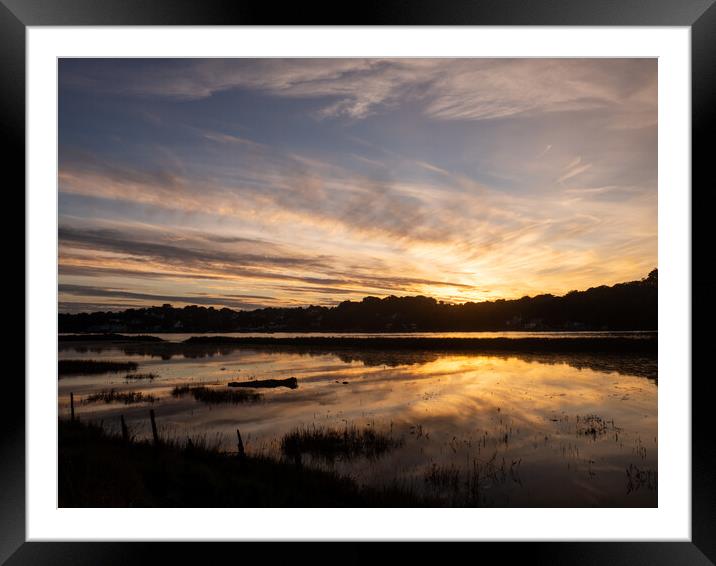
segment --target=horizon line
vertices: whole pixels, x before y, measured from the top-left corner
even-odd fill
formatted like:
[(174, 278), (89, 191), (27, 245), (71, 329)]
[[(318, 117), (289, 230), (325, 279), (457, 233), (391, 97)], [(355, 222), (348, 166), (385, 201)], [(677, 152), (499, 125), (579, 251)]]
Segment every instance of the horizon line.
[(611, 288), (620, 285), (642, 282), (646, 281), (652, 273), (656, 272), (658, 277), (658, 267), (654, 267), (644, 278), (615, 283), (611, 285), (602, 284), (593, 286), (580, 290), (571, 290), (561, 295), (557, 295), (550, 293), (541, 293), (533, 295), (526, 295), (516, 298), (505, 299), (501, 298), (478, 301), (452, 302), (425, 295), (406, 295), (400, 296), (392, 294), (383, 296), (367, 295), (360, 300), (346, 300), (330, 305), (313, 304), (294, 306), (262, 306), (251, 309), (239, 309), (223, 306), (192, 304), (187, 304), (183, 306), (175, 306), (169, 302), (158, 305), (128, 307), (118, 310), (102, 310), (71, 312), (67, 311), (63, 312), (58, 311), (58, 315), (64, 315), (75, 316), (85, 314), (93, 314), (103, 312), (121, 313), (131, 310), (143, 310), (167, 308), (181, 309), (192, 308), (211, 310), (229, 310), (235, 312), (252, 312), (271, 309), (299, 309), (320, 308), (333, 309), (345, 303), (354, 303), (359, 304), (370, 298), (380, 301), (392, 298), (399, 299), (424, 298), (433, 300), (438, 304), (453, 306), (463, 306), (469, 304), (479, 304), (514, 301), (549, 296), (557, 298), (562, 298), (572, 293), (579, 293), (602, 287)]

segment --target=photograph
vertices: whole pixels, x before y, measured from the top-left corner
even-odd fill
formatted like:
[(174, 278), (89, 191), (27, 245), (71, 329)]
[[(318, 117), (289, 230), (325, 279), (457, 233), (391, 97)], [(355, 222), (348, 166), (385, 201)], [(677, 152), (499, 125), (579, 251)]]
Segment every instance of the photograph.
[(310, 57), (152, 58), (58, 57), (57, 62), (57, 504), (59, 508), (483, 508), (658, 508), (658, 59), (654, 57)]

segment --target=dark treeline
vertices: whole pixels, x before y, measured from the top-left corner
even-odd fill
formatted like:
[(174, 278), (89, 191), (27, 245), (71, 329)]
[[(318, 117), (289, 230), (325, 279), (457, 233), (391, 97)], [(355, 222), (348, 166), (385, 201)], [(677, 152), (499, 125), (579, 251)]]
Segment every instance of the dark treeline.
[(315, 306), (290, 308), (267, 308), (250, 311), (240, 311), (192, 306), (174, 308), (170, 305), (114, 312), (102, 312), (59, 315), (59, 332), (239, 332), (258, 331), (311, 332), (362, 332), (549, 330), (657, 330), (658, 273), (656, 269), (642, 280), (569, 292), (564, 297), (547, 294), (513, 300), (499, 300), (476, 303), (450, 304), (424, 296), (379, 298), (366, 296), (361, 302), (345, 301), (334, 307)]

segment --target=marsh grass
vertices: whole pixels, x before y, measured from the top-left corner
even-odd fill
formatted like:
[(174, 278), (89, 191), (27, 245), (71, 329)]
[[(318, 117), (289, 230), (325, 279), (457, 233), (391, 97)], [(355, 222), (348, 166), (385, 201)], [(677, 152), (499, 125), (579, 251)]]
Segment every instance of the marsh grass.
[(135, 362), (128, 361), (124, 362), (97, 360), (78, 360), (59, 360), (58, 365), (58, 376), (77, 375), (86, 375), (106, 373), (132, 372), (136, 370), (139, 365)]
[(125, 380), (129, 381), (134, 380), (152, 380), (156, 379), (159, 375), (152, 373), (129, 373), (125, 376)]
[(315, 427), (298, 428), (284, 435), (281, 441), (281, 451), (286, 457), (295, 458), (305, 454), (330, 461), (338, 459), (349, 459), (362, 456), (370, 458), (376, 458), (397, 447), (402, 445), (402, 439), (395, 439), (391, 436), (378, 431), (370, 427), (360, 429), (355, 426), (347, 426), (343, 429)]
[(578, 435), (590, 436), (594, 439), (605, 434), (610, 431), (618, 432), (621, 430), (615, 426), (613, 420), (607, 420), (595, 414), (588, 414), (590, 415), (578, 416), (576, 418), (576, 431)]
[(657, 486), (657, 474), (655, 470), (640, 468), (635, 465), (631, 464), (626, 468), (627, 482), (627, 493), (629, 494), (643, 487), (650, 490), (656, 490)]
[(178, 436), (172, 439), (163, 439), (163, 443), (178, 450), (184, 450), (190, 453), (226, 453), (221, 449), (222, 443), (222, 438), (217, 434), (210, 438), (208, 434), (204, 433), (200, 433), (192, 436), (187, 436), (183, 442)]
[(435, 463), (433, 463), (430, 469), (425, 472), (424, 477), (425, 482), (434, 488), (441, 490), (445, 490), (458, 491), (460, 484), (460, 470), (452, 465), (446, 466), (440, 466)]
[(376, 488), (361, 486), (351, 479), (334, 473), (291, 464), (252, 454), (240, 460), (235, 454), (217, 450), (213, 444), (199, 437), (183, 442), (177, 439), (164, 441), (157, 447), (149, 441), (125, 441), (120, 436), (107, 433), (102, 427), (91, 423), (60, 420), (58, 452), (58, 503), (60, 507), (329, 507), (432, 507), (440, 504), (438, 500), (424, 497), (399, 486)]
[(425, 483), (437, 497), (441, 498), (452, 506), (484, 506), (488, 504), (489, 499), (488, 495), (493, 487), (511, 482), (521, 485), (520, 473), (521, 459), (508, 461), (504, 458), (499, 458), (496, 451), (490, 458), (486, 459), (473, 458), (466, 468), (460, 468), (453, 465), (440, 465), (433, 463), (431, 467), (424, 472), (423, 478)]
[(119, 392), (113, 389), (112, 390), (99, 392), (90, 395), (84, 399), (85, 403), (103, 402), (107, 404), (117, 402), (121, 402), (125, 404), (133, 404), (146, 402), (153, 403), (157, 400), (153, 395), (139, 392)]
[(172, 391), (172, 397), (182, 397), (186, 395), (190, 395), (197, 401), (208, 404), (235, 404), (259, 401), (263, 396), (259, 393), (242, 389), (236, 390), (231, 390), (211, 388), (204, 386), (176, 386)]

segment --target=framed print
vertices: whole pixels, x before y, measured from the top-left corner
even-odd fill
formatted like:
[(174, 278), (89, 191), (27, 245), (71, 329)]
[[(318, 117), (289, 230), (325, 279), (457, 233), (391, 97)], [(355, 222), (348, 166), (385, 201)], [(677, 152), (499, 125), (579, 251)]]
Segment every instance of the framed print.
[[(709, 1), (643, 6), (638, 2), (541, 4), (462, 2), (436, 8), (425, 3), (364, 6), (349, 20), (312, 7), (275, 14), (246, 2), (228, 9), (216, 3), (2, 2), (3, 123), (10, 142), (6, 167), (26, 190), (26, 382), (11, 381), (10, 399), (24, 399), (3, 429), (3, 559), (15, 564), (217, 559), (225, 547), (210, 542), (262, 542), (272, 560), (295, 556), (298, 541), (341, 542), (347, 561), (370, 559), (382, 541), (493, 542), (479, 547), (496, 556), (553, 563), (712, 563), (714, 559), (713, 443), (709, 433), (707, 380), (691, 379), (694, 356), (691, 305), (708, 288), (691, 284), (706, 237), (693, 185), (706, 182), (706, 135), (713, 123), (715, 9)], [(421, 557), (441, 551), (417, 547)]]

